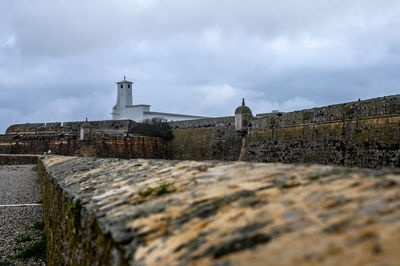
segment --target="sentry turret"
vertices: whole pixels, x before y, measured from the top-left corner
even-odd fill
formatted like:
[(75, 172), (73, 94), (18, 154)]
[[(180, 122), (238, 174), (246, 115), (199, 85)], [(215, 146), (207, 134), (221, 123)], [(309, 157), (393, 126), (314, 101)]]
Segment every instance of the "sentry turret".
[(249, 128), (249, 124), (252, 117), (252, 112), (250, 108), (245, 105), (245, 101), (243, 97), (242, 101), (242, 105), (235, 109), (235, 129), (236, 131), (244, 134), (247, 133), (247, 132)]

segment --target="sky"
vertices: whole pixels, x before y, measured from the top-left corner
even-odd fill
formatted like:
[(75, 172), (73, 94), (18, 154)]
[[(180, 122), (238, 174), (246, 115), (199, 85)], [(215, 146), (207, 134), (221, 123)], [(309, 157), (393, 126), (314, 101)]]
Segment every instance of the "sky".
[(133, 82), (133, 104), (151, 104), (151, 111), (178, 113), (216, 117), (232, 115), (243, 97), (254, 114), (270, 112), (274, 110), (290, 111), (400, 93), (400, 1), (396, 0), (290, 0), (273, 1), (269, 0), (203, 0), (199, 1), (177, 0), (0, 0), (0, 135), (9, 126), (16, 123), (57, 122), (111, 119), (111, 109), (116, 102), (116, 82), (122, 80), (124, 75)]

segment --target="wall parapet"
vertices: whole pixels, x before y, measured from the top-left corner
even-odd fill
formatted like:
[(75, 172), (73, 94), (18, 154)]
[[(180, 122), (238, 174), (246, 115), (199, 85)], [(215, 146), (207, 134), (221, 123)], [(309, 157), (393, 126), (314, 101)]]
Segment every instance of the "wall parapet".
[(253, 264), (290, 265), (309, 265), (313, 262), (334, 265), (354, 265), (375, 264), (396, 265), (400, 259), (399, 249), (400, 199), (396, 194), (400, 188), (400, 176), (396, 170), (375, 170), (353, 169), (329, 166), (269, 164), (238, 162), (210, 162), (143, 160), (118, 160), (55, 156), (48, 156), (39, 159), (39, 177), (42, 191), (47, 248), (47, 258), (49, 265), (183, 265), (187, 264), (206, 265), (248, 265), (250, 259)]
[(38, 162), (38, 157), (37, 155), (19, 154), (0, 154), (0, 165), (6, 165), (25, 164), (37, 164)]
[[(12, 125), (6, 130), (6, 134), (10, 135), (15, 134), (46, 134), (63, 133), (79, 135), (80, 127), (87, 122), (83, 121), (79, 121), (75, 122), (68, 122), (60, 123), (62, 122), (39, 123), (32, 123), (18, 124)], [(96, 129), (110, 131), (119, 131), (128, 132), (129, 129), (132, 123), (136, 122), (129, 120), (103, 120), (101, 121), (91, 121), (89, 122), (92, 127)]]
[(203, 119), (189, 120), (182, 121), (168, 122), (172, 129), (182, 129), (191, 128), (206, 127), (225, 126), (229, 126), (234, 125), (235, 120), (234, 116), (226, 116), (228, 117), (207, 118)]
[(116, 157), (125, 159), (134, 158), (151, 158), (166, 159), (170, 157), (168, 146), (166, 142), (160, 138), (154, 137), (135, 136), (131, 137), (114, 137), (110, 139), (77, 140), (76, 138), (67, 139), (59, 138), (55, 135), (45, 136), (31, 136), (27, 135), (16, 139), (0, 139), (0, 153), (7, 154), (36, 154), (40, 155), (48, 152), (59, 155), (80, 156)]
[[(363, 100), (308, 109), (291, 112), (278, 112), (257, 114), (251, 121), (250, 129), (259, 130), (275, 127), (283, 128), (302, 125), (315, 124), (332, 123), (340, 121), (352, 121), (362, 119), (397, 116), (400, 115), (400, 95), (395, 95)], [(234, 116), (211, 118), (187, 121), (168, 122), (173, 129), (180, 129), (206, 127), (225, 126), (230, 126), (234, 124)]]
[(396, 116), (400, 115), (400, 95), (391, 95), (393, 96), (388, 96), (339, 104), (320, 107), (285, 113), (275, 113), (257, 114), (251, 123), (252, 129), (264, 129), (274, 127), (288, 127), (306, 124), (316, 124), (329, 123), (341, 121), (352, 121), (360, 119), (376, 118), (383, 117)]

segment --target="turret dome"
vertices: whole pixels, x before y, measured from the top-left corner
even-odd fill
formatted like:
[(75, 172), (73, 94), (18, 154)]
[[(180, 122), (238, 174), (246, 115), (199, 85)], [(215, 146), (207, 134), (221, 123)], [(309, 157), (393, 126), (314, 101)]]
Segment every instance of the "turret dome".
[(245, 105), (245, 102), (243, 97), (242, 101), (242, 105), (236, 108), (235, 113), (235, 115), (240, 114), (247, 114), (252, 115), (251, 109)]
[(81, 128), (91, 128), (91, 124), (89, 123), (87, 117), (86, 120), (83, 124), (82, 122)]

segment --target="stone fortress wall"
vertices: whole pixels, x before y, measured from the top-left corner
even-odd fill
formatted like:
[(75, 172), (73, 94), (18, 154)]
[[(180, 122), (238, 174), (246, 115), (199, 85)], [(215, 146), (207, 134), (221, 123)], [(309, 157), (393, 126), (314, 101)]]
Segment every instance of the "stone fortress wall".
[(372, 99), (284, 113), (257, 114), (251, 121), (248, 134), (243, 138), (235, 132), (234, 123), (234, 117), (229, 117), (178, 122), (170, 123), (174, 131), (175, 138), (172, 143), (172, 153), (174, 159), (218, 160), (237, 160), (242, 150), (243, 160), (259, 162), (314, 163), (375, 168), (390, 166), (400, 167), (400, 94)]
[[(58, 133), (75, 134), (79, 134), (80, 128), (85, 121), (78, 121), (76, 122), (68, 122), (60, 123), (62, 122), (44, 123), (31, 123), (11, 125), (6, 131), (6, 134), (10, 135), (15, 134), (51, 134)], [(92, 127), (99, 130), (103, 128), (103, 131), (127, 131), (134, 122), (130, 120), (105, 120), (101, 121), (91, 121), (90, 123)]]
[(47, 260), (50, 265), (379, 265), (398, 265), (399, 260), (400, 184), (400, 176), (397, 169), (375, 170), (312, 165), (270, 164), (242, 162), (208, 162), (134, 159), (130, 160), (98, 159), (78, 157), (46, 156), (39, 159), (38, 171), (43, 201), (45, 229), (47, 242)]
[[(235, 131), (235, 116), (185, 121), (169, 122), (174, 134), (174, 140), (169, 142), (149, 138), (135, 139), (140, 137), (136, 135), (133, 129), (136, 123), (129, 120), (94, 121), (89, 123), (94, 128), (97, 148), (88, 153), (95, 155), (111, 157), (136, 158), (142, 156), (149, 158), (162, 158), (184, 160), (214, 160), (237, 161), (240, 155), (242, 160), (261, 162), (313, 163), (375, 168), (386, 167), (400, 167), (400, 95), (383, 97), (285, 113), (281, 112), (256, 115), (250, 122), (248, 134), (244, 137)], [(0, 153), (38, 153), (37, 149), (45, 150), (50, 146), (58, 151), (57, 154), (70, 155), (85, 154), (89, 149), (81, 149), (78, 139), (79, 130), (84, 122), (70, 122), (66, 123), (28, 124), (13, 125), (8, 128), (5, 135), (0, 136)], [(18, 145), (6, 146), (11, 136)], [(47, 145), (48, 141), (53, 142), (52, 146)], [(26, 141), (25, 146), (21, 145), (24, 139)], [(131, 137), (126, 137), (127, 133), (131, 133)]]
[[(38, 161), (38, 171), (42, 195), (47, 246), (47, 259), (50, 264), (84, 265), (89, 264), (126, 265), (248, 265), (250, 261), (254, 264), (296, 265), (357, 265), (374, 264), (397, 265), (399, 260), (399, 195), (400, 177), (397, 169), (371, 170), (330, 166), (237, 162), (154, 160), (139, 159), (125, 160), (63, 156), (30, 157)], [(235, 131), (235, 117), (227, 117), (170, 123), (175, 137), (171, 142), (159, 138), (138, 136), (134, 131), (135, 125), (132, 121), (97, 121), (88, 123), (95, 131), (92, 140), (81, 140), (78, 135), (84, 122), (15, 125), (8, 128), (6, 135), (0, 135), (0, 153), (40, 153), (50, 147), (55, 154), (75, 155), (97, 155), (105, 157), (184, 159), (237, 161), (240, 157), (247, 161), (310, 163), (331, 164), (377, 168), (391, 166), (400, 167), (400, 95), (286, 113), (259, 114), (250, 121), (250, 130), (244, 135)], [(0, 163), (24, 163), (17, 155)]]
[(89, 121), (94, 136), (89, 140), (80, 140), (80, 129), (85, 122), (47, 123), (32, 123), (13, 125), (6, 130), (6, 135), (0, 135), (0, 154), (41, 154), (50, 152), (53, 154), (79, 156), (93, 156), (123, 158), (156, 158), (161, 159), (169, 158), (168, 151), (168, 147), (163, 139), (155, 137), (150, 137), (137, 134), (134, 130), (134, 122), (130, 120), (111, 120), (107, 121)]
[[(251, 122), (251, 128), (255, 130), (264, 129), (275, 127), (286, 127), (303, 125), (335, 122), (362, 119), (400, 115), (400, 95), (395, 95), (376, 98), (326, 106), (285, 113), (283, 112), (257, 114)], [(229, 116), (225, 117), (194, 120), (170, 122), (171, 127), (175, 129), (196, 128), (200, 127), (223, 126), (229, 126), (234, 125), (234, 116)]]

